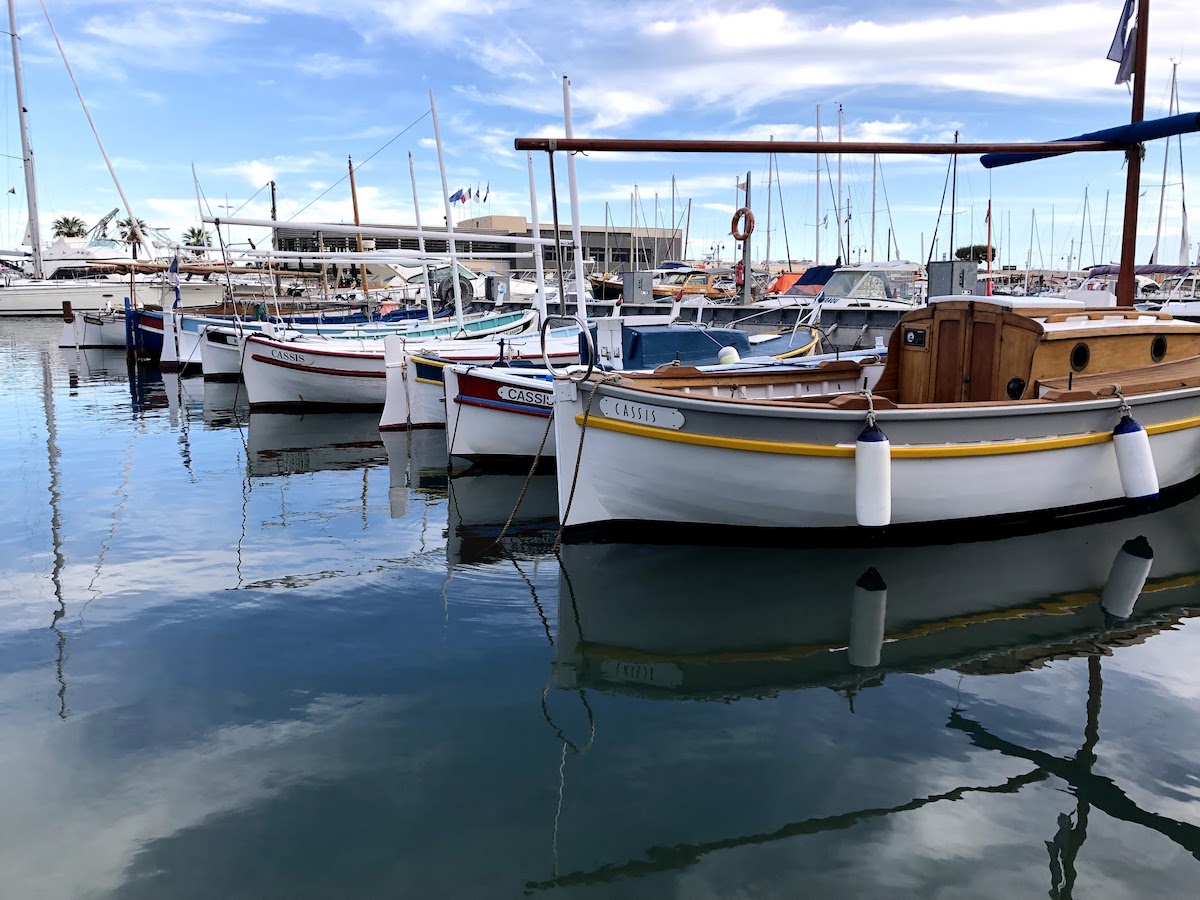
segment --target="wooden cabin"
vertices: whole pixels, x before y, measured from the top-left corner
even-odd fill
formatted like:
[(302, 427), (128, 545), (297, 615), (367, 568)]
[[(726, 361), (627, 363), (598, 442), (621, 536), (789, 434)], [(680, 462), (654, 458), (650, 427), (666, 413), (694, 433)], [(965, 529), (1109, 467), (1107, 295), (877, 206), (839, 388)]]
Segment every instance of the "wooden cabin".
[(1176, 320), (1166, 314), (1124, 308), (1028, 307), (965, 298), (940, 300), (903, 316), (890, 338), (887, 364), (874, 393), (897, 404), (1019, 401), (1060, 395), (1065, 391), (1093, 392), (1119, 381), (1130, 394), (1171, 377), (1200, 377), (1200, 324)]

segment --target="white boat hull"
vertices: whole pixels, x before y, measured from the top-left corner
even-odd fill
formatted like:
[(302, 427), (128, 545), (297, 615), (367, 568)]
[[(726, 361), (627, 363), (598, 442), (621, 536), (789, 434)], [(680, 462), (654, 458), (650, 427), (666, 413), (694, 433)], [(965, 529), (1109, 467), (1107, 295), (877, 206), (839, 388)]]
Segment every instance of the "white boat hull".
[(250, 408), (277, 408), (320, 407), (333, 408), (380, 407), (384, 402), (384, 358), (376, 341), (280, 341), (261, 335), (247, 335), (241, 368)]
[[(128, 282), (110, 281), (75, 281), (63, 280), (0, 285), (0, 316), (62, 316), (67, 302), (75, 312), (97, 312), (103, 310), (122, 310), (126, 299), (131, 294)], [(225, 288), (214, 282), (185, 282), (180, 284), (181, 306), (206, 306), (222, 302)], [(139, 303), (162, 303), (165, 293), (160, 285), (139, 284), (136, 292)], [(173, 290), (167, 305), (174, 302)]]
[(447, 430), (450, 454), (477, 462), (499, 462), (509, 459), (551, 458), (556, 454), (553, 428), (547, 433), (553, 402), (553, 386), (549, 381), (496, 369), (449, 366), (444, 369)]
[[(542, 361), (540, 334), (530, 334), (507, 339), (502, 343), (496, 340), (458, 341), (415, 345), (392, 338), (385, 339), (387, 366), (386, 402), (380, 423), (381, 430), (436, 427), (446, 427), (448, 418), (444, 371), (450, 363), (477, 364), (477, 368), (487, 368), (502, 356), (507, 360)], [(554, 365), (567, 365), (579, 362), (578, 335), (577, 328), (554, 329), (547, 337), (546, 355)]]
[(207, 326), (200, 336), (200, 350), (203, 378), (212, 381), (235, 381), (241, 378), (242, 353), (245, 345), (243, 338), (245, 333), (236, 329), (217, 326)]
[[(732, 529), (836, 529), (850, 542), (866, 536), (857, 521), (855, 439), (865, 426), (865, 412), (848, 409), (771, 408), (768, 404), (740, 406), (736, 413), (700, 399), (651, 397), (605, 384), (598, 399), (591, 400), (592, 384), (576, 392), (570, 384), (559, 384), (554, 410), (561, 514), (568, 529), (662, 523)], [(929, 539), (927, 526), (1014, 522), (1057, 517), (1071, 511), (1145, 507), (1125, 498), (1112, 439), (1120, 401), (1107, 399), (1011, 408), (1003, 412), (966, 408), (879, 411), (878, 425), (890, 438), (890, 531), (895, 537), (911, 525)], [(1147, 428), (1158, 482), (1164, 489), (1181, 485), (1200, 474), (1200, 388), (1134, 402), (1133, 416)], [(838, 541), (838, 532), (825, 532), (821, 537)], [(589, 403), (586, 438), (582, 420)]]

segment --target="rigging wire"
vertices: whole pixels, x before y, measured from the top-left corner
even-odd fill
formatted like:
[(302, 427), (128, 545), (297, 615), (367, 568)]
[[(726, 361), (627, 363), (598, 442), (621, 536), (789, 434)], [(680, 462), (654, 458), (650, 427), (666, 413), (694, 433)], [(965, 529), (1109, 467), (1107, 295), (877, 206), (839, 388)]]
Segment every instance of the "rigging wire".
[[(937, 239), (938, 231), (943, 212), (946, 195), (950, 180), (951, 169), (954, 157), (952, 156), (947, 165), (946, 175), (943, 188), (943, 193), (939, 203), (938, 217), (936, 219), (928, 257), (925, 263), (927, 272), (929, 265), (933, 259), (934, 249)], [(953, 253), (953, 247), (950, 252)]]
[[(362, 161), (355, 165), (355, 170), (360, 171), (365, 164), (369, 162), (389, 146), (431, 114), (430, 109), (425, 112)], [(309, 202), (285, 221), (292, 221), (312, 205), (325, 196), (336, 187), (349, 178), (348, 172)]]

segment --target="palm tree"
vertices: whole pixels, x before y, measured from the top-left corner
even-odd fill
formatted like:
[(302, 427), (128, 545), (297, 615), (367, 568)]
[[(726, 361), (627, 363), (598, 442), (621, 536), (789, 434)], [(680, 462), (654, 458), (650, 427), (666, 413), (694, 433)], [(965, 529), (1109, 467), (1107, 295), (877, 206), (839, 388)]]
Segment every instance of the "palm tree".
[(53, 237), (82, 237), (86, 235), (87, 231), (87, 225), (81, 218), (73, 216), (63, 216), (53, 221)]
[(118, 228), (121, 239), (127, 243), (135, 243), (146, 239), (147, 224), (139, 218), (134, 221), (129, 217), (117, 220), (116, 224)]
[[(183, 233), (183, 244), (190, 246), (212, 246), (211, 234), (206, 230), (201, 227), (193, 226)], [(193, 255), (201, 256), (204, 251), (195, 250)]]

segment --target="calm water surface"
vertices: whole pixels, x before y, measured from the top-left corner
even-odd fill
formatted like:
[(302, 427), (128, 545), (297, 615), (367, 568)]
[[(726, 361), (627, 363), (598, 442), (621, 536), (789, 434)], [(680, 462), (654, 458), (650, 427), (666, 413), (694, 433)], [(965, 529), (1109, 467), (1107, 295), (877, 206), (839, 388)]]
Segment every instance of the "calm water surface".
[[(123, 355), (57, 350), (58, 323), (0, 319), (0, 581), (0, 895), (23, 898), (626, 897), (1195, 897), (1200, 849), (1200, 666), (1200, 501), (1123, 522), (992, 543), (881, 552), (567, 546), (554, 555), (554, 481), (534, 478), (518, 516), (497, 544), (524, 478), (447, 473), (443, 434), (380, 438), (372, 416), (248, 416), (233, 386), (126, 371)], [(887, 592), (854, 586), (874, 566)], [(1135, 553), (1149, 543), (1149, 572)]]

